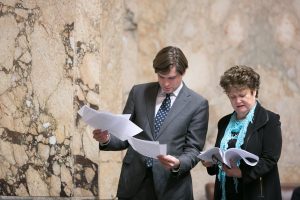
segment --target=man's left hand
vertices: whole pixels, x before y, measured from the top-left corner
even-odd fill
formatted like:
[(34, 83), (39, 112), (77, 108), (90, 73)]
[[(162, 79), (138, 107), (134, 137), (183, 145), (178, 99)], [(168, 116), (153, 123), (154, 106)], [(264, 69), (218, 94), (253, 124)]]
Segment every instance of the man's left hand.
[(176, 157), (169, 155), (159, 155), (157, 158), (166, 169), (170, 170), (174, 169), (178, 169), (180, 164), (179, 158), (178, 160)]

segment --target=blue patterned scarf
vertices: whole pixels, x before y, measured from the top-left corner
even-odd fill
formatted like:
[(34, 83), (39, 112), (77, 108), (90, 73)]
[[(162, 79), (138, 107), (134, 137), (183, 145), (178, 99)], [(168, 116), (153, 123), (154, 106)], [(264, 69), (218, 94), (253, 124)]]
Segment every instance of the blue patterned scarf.
[[(256, 103), (251, 110), (250, 110), (245, 119), (241, 120), (237, 120), (236, 115), (236, 113), (232, 114), (232, 115), (225, 131), (225, 133), (221, 141), (220, 148), (222, 151), (226, 151), (228, 148), (228, 142), (231, 140), (236, 139), (236, 142), (235, 147), (237, 148), (241, 148), (241, 145), (244, 143), (244, 139), (247, 131), (247, 128), (250, 122), (253, 123), (254, 111), (256, 107)], [(225, 183), (226, 179), (226, 175), (224, 171), (222, 170), (222, 166), (219, 166), (218, 180), (219, 180), (221, 184), (222, 194), (222, 200), (226, 200)], [(234, 177), (234, 179), (235, 189), (237, 193), (238, 184), (238, 181), (236, 177)], [(241, 162), (237, 161), (237, 166), (239, 166)], [(233, 135), (232, 133), (238, 133), (237, 135)]]

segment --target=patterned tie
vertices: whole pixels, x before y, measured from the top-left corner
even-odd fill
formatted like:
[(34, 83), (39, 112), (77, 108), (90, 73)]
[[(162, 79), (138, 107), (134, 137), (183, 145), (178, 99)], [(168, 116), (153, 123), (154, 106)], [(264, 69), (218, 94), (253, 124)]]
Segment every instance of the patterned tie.
[[(155, 117), (154, 126), (154, 139), (156, 139), (158, 135), (160, 129), (170, 109), (171, 105), (171, 103), (170, 94), (166, 94), (166, 96), (161, 105)], [(146, 166), (148, 167), (152, 167), (153, 163), (153, 159), (147, 157), (146, 160)]]
[(160, 129), (170, 109), (171, 105), (171, 103), (170, 94), (166, 94), (166, 96), (162, 103), (162, 104), (159, 109), (155, 117), (154, 126), (154, 139), (156, 139)]

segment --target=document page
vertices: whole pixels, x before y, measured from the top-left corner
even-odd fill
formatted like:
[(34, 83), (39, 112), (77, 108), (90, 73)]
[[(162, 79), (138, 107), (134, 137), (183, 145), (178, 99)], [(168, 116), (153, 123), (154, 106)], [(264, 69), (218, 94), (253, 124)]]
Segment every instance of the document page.
[(126, 114), (127, 115), (117, 115), (107, 112), (98, 111), (91, 108), (85, 105), (78, 112), (78, 113), (86, 123), (96, 129), (106, 130), (121, 140), (124, 141), (133, 136), (141, 132), (143, 130), (142, 129), (129, 120), (130, 115)]
[(217, 160), (223, 162), (222, 153), (222, 152), (218, 147), (214, 147), (206, 151), (201, 152), (198, 156), (198, 158), (200, 158), (202, 160), (214, 163), (216, 163), (216, 161), (213, 157), (215, 156)]
[(238, 160), (243, 159), (247, 165), (253, 166), (256, 165), (259, 159), (259, 157), (254, 154), (251, 153), (242, 149), (234, 148), (227, 149), (224, 153), (220, 148), (216, 147), (214, 147), (206, 151), (200, 153), (198, 156), (201, 160), (210, 161), (208, 162), (216, 163), (216, 161), (219, 161), (225, 164), (230, 167), (231, 167), (230, 162), (231, 158), (234, 162), (240, 161)]
[(166, 144), (159, 144), (159, 142), (155, 141), (151, 141), (143, 140), (132, 137), (131, 136), (128, 140), (128, 141), (133, 148), (134, 150), (143, 155), (149, 157), (156, 159), (158, 155), (166, 155), (167, 148)]
[(256, 165), (259, 159), (259, 157), (254, 154), (251, 153), (242, 149), (233, 148), (229, 148), (225, 153), (225, 158), (226, 164), (230, 166), (230, 159), (234, 160), (235, 161), (240, 161), (238, 160), (243, 159), (247, 165), (253, 166)]

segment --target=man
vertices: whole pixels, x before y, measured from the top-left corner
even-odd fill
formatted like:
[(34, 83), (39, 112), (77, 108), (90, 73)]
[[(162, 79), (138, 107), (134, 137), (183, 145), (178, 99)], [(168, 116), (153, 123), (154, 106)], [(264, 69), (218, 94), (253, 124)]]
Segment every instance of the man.
[(188, 62), (182, 51), (176, 47), (169, 46), (164, 48), (158, 52), (153, 62), (153, 66), (158, 78), (158, 82), (147, 83), (134, 86), (131, 90), (125, 107), (123, 113), (126, 114), (131, 114), (131, 120), (144, 131), (134, 137), (145, 140), (158, 141), (162, 144), (167, 144), (167, 155), (161, 155), (156, 159), (150, 159), (138, 153), (131, 147), (127, 141), (122, 141), (105, 131), (95, 130), (93, 132), (95, 139), (100, 142), (100, 150), (112, 151), (128, 149), (124, 158), (120, 177), (117, 195), (118, 199), (125, 200), (192, 200), (193, 198), (192, 181), (190, 171), (198, 162), (197, 156), (204, 146), (207, 131), (208, 121), (208, 103), (206, 99), (187, 88), (182, 79), (188, 66)]
[(300, 186), (296, 187), (293, 191), (292, 195), (291, 200), (299, 200), (300, 198)]

